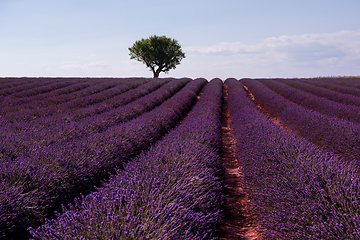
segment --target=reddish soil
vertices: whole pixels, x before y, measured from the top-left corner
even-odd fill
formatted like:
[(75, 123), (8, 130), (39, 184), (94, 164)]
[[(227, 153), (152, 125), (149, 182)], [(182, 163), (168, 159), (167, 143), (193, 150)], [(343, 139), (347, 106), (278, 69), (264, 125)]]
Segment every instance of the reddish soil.
[(223, 177), (225, 188), (224, 186), (225, 202), (224, 210), (225, 214), (225, 218), (220, 227), (222, 231), (222, 235), (219, 239), (261, 239), (261, 234), (257, 230), (259, 227), (254, 220), (254, 214), (252, 213), (250, 205), (251, 201), (247, 196), (245, 189), (245, 183), (243, 177), (241, 166), (240, 167), (235, 156), (235, 141), (232, 135), (232, 130), (230, 126), (230, 119), (229, 110), (227, 104), (227, 89), (224, 83), (224, 98), (222, 122), (222, 149)]

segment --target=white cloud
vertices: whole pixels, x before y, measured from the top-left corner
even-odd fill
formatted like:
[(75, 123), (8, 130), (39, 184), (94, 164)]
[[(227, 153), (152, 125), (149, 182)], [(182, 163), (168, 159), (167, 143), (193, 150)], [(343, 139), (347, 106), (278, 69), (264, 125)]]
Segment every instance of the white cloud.
[(289, 36), (270, 37), (253, 44), (245, 44), (240, 42), (226, 43), (220, 43), (216, 45), (208, 46), (195, 46), (183, 47), (184, 51), (187, 56), (186, 70), (197, 69), (204, 71), (213, 72), (223, 76), (235, 75), (245, 77), (268, 77), (272, 76), (283, 77), (339, 76), (340, 75), (359, 75), (360, 53), (360, 31), (341, 31), (341, 32), (318, 34), (308, 34)]
[(295, 61), (323, 61), (326, 59), (336, 59), (347, 58), (360, 59), (360, 31), (341, 31), (341, 32), (318, 34), (308, 34), (289, 36), (272, 37), (264, 39), (259, 43), (255, 44), (242, 44), (241, 42), (225, 43), (221, 43), (211, 46), (195, 46), (185, 47), (184, 51), (190, 55), (236, 55), (252, 54), (256, 55), (260, 58), (271, 58), (277, 61)]

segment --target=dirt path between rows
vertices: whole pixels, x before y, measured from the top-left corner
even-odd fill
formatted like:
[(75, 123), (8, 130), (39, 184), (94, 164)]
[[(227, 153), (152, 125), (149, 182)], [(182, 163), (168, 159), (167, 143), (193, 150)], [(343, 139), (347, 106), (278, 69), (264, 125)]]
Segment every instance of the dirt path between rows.
[(222, 155), (223, 173), (225, 201), (224, 211), (225, 213), (225, 218), (220, 227), (222, 231), (222, 235), (219, 239), (242, 239), (246, 240), (261, 239), (261, 234), (257, 231), (258, 227), (255, 222), (249, 206), (250, 201), (245, 192), (244, 187), (243, 175), (242, 174), (241, 169), (235, 156), (235, 142), (230, 125), (230, 117), (227, 102), (227, 89), (224, 83), (224, 97), (222, 123)]

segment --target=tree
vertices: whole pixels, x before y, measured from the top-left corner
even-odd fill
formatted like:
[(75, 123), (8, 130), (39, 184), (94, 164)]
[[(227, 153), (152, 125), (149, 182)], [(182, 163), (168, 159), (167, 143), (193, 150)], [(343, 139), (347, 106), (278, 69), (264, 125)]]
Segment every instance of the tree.
[(185, 54), (182, 52), (181, 47), (175, 39), (168, 38), (164, 36), (158, 36), (154, 35), (146, 39), (142, 39), (138, 41), (136, 41), (132, 47), (127, 49), (131, 50), (130, 51), (130, 58), (145, 63), (147, 68), (148, 66), (154, 74), (154, 78), (157, 78), (161, 72), (167, 73), (171, 69), (175, 69), (177, 64), (179, 66), (181, 59), (185, 58)]

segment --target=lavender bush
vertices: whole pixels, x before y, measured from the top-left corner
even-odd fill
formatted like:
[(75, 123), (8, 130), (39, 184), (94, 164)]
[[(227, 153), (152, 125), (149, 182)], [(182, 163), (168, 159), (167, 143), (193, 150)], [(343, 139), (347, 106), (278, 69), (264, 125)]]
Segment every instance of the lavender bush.
[(14, 87), (21, 85), (27, 84), (32, 82), (35, 81), (33, 78), (17, 78), (5, 77), (7, 78), (1, 77), (0, 80), (0, 89), (1, 94), (0, 95), (0, 99), (4, 94), (5, 93), (3, 90)]
[(55, 104), (62, 101), (62, 97), (68, 94), (76, 92), (103, 82), (104, 81), (98, 80), (88, 80), (84, 79), (80, 80), (76, 79), (77, 80), (68, 80), (72, 83), (69, 86), (61, 88), (35, 95), (31, 97), (15, 98), (10, 96), (2, 98), (5, 100), (1, 102), (1, 107), (7, 107), (11, 105), (15, 107), (22, 104), (27, 104), (36, 106), (41, 107), (46, 106), (50, 104)]
[(327, 150), (342, 155), (348, 160), (353, 160), (359, 163), (360, 149), (360, 125), (355, 123), (336, 118), (330, 117), (302, 107), (288, 100), (274, 92), (258, 81), (254, 80), (242, 79), (241, 82), (247, 87), (254, 96), (256, 101), (260, 104), (262, 108), (266, 111), (273, 117), (278, 119), (280, 123), (296, 132), (296, 133)]
[(40, 95), (47, 92), (55, 90), (61, 88), (66, 87), (74, 83), (70, 80), (66, 80), (64, 81), (56, 81), (53, 83), (48, 84), (39, 86), (40, 87), (31, 88), (24, 90), (20, 92), (14, 93), (13, 92), (12, 97), (16, 99), (19, 98), (27, 98), (31, 97), (35, 95)]
[(236, 136), (236, 154), (244, 173), (248, 186), (247, 190), (251, 196), (260, 224), (264, 229), (264, 239), (360, 239), (360, 210), (359, 206), (360, 194), (360, 181), (358, 173), (358, 167), (351, 163), (347, 163), (339, 156), (323, 151), (303, 138), (293, 134), (275, 124), (262, 113), (247, 95), (241, 83), (234, 79), (225, 80), (229, 90), (228, 99), (232, 126)]
[(262, 83), (271, 89), (285, 98), (303, 107), (314, 110), (321, 113), (329, 116), (336, 117), (346, 120), (355, 122), (360, 124), (360, 107), (349, 105), (344, 104), (332, 101), (322, 97), (319, 97), (310, 93), (292, 87), (286, 84), (279, 81), (271, 80), (258, 80)]
[[(309, 84), (320, 87), (325, 88), (342, 93), (347, 94), (354, 95), (352, 96), (360, 97), (360, 89), (356, 88), (353, 84), (343, 85), (336, 84), (331, 81), (319, 81), (310, 79), (308, 80), (304, 79), (303, 82)], [(344, 84), (349, 83), (348, 81), (342, 81), (340, 82)]]
[[(359, 107), (360, 105), (360, 97), (355, 96), (350, 94), (341, 93), (341, 92), (335, 90), (336, 89), (340, 90), (345, 88), (347, 87), (343, 87), (339, 86), (338, 88), (333, 88), (334, 90), (331, 90), (329, 86), (331, 84), (324, 82), (322, 82), (321, 86), (317, 86), (310, 84), (309, 84), (304, 81), (292, 80), (286, 79), (282, 79), (278, 80), (280, 81), (298, 89), (308, 92), (317, 96), (323, 97), (333, 101), (349, 105), (353, 105)], [(353, 89), (355, 88), (351, 88), (349, 89)], [(358, 91), (360, 92), (359, 88)]]
[[(147, 96), (141, 97), (143, 95), (155, 90), (167, 82), (165, 81), (156, 79), (118, 96), (111, 98), (111, 101), (105, 100), (97, 104), (92, 105), (67, 113), (57, 114), (50, 116), (36, 119), (30, 122), (10, 123), (0, 127), (1, 140), (3, 148), (10, 152), (14, 147), (29, 150), (37, 146), (48, 146), (54, 143), (59, 144), (64, 141), (68, 141), (73, 138), (80, 137), (98, 132), (103, 131), (112, 126), (132, 119), (147, 111), (149, 111), (163, 102), (191, 80), (186, 79), (182, 80), (175, 80)], [(136, 99), (138, 100), (123, 106), (121, 105)], [(25, 152), (20, 152), (16, 154), (12, 151), (13, 155), (26, 154)], [(19, 135), (24, 136), (19, 138)]]
[[(324, 79), (328, 84), (328, 87), (336, 87), (337, 89), (337, 91), (341, 89), (341, 90), (345, 90), (344, 88), (337, 88), (342, 86), (347, 87), (346, 91), (349, 90), (348, 88), (352, 88), (354, 90), (359, 89), (360, 85), (360, 78), (358, 77), (352, 77), (348, 78), (344, 77), (346, 78), (329, 78), (323, 79), (323, 78), (313, 80), (312, 78), (311, 81), (312, 82), (316, 82), (316, 84), (323, 83), (324, 83)], [(358, 91), (355, 91), (350, 94), (353, 94), (359, 96), (360, 96)]]
[[(32, 150), (30, 155), (21, 157), (1, 159), (1, 165), (0, 178), (4, 187), (7, 191), (1, 196), (5, 196), (0, 203), (0, 233), (13, 236), (24, 236), (24, 228), (42, 221), (44, 215), (50, 216), (53, 210), (59, 207), (60, 202), (67, 203), (80, 193), (88, 193), (114, 168), (121, 165), (148, 147), (171, 129), (184, 114), (188, 111), (195, 100), (198, 93), (207, 82), (205, 79), (197, 79), (190, 82), (177, 93), (155, 109), (136, 118), (126, 123), (113, 126), (105, 131), (81, 138), (71, 140), (65, 143), (36, 148)], [(26, 217), (22, 216), (21, 208), (16, 206), (26, 206), (27, 212), (25, 212)]]
[(90, 95), (82, 97), (77, 97), (65, 103), (61, 104), (50, 104), (50, 106), (44, 107), (40, 103), (40, 107), (37, 102), (33, 103), (22, 104), (15, 107), (9, 102), (10, 107), (2, 108), (2, 113), (6, 115), (4, 115), (2, 121), (12, 122), (27, 121), (35, 119), (40, 117), (66, 112), (73, 111), (91, 104), (97, 103), (109, 98), (125, 92), (131, 89), (135, 88), (149, 80), (143, 79), (138, 79), (133, 81), (118, 84), (118, 81), (113, 81), (102, 83), (100, 87), (96, 85), (98, 92), (94, 93), (93, 91), (89, 92)]
[(222, 103), (222, 81), (214, 78), (206, 87), (204, 92), (199, 101), (185, 120), (148, 151), (142, 153), (139, 157), (127, 164), (123, 170), (118, 170), (116, 174), (96, 192), (76, 201), (75, 206), (63, 207), (64, 214), (57, 214), (57, 220), (47, 220), (47, 223), (36, 230), (32, 228), (29, 229), (34, 239), (210, 239), (214, 237), (215, 224), (220, 220), (221, 186), (218, 176), (220, 164), (219, 156)]
[(48, 84), (54, 83), (58, 79), (41, 78), (39, 78), (33, 81), (27, 81), (22, 84), (17, 85), (10, 88), (1, 89), (0, 92), (0, 96), (6, 96), (17, 93), (17, 92), (26, 91), (27, 89), (31, 89), (37, 87), (41, 87)]

